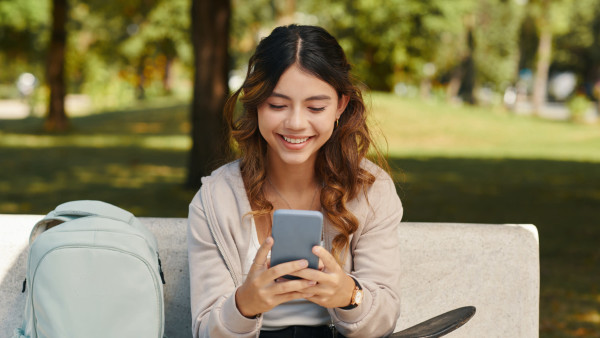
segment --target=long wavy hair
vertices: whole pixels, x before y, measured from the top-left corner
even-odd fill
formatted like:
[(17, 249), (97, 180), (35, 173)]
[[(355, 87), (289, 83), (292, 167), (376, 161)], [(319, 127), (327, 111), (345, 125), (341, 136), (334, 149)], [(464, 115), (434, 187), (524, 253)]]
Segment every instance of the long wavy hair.
[[(373, 158), (377, 164), (387, 169), (387, 164), (375, 146), (366, 122), (367, 113), (360, 89), (354, 83), (350, 73), (351, 67), (347, 60), (343, 50), (334, 37), (321, 27), (297, 25), (276, 27), (269, 36), (261, 40), (249, 62), (246, 78), (241, 88), (231, 95), (225, 106), (225, 118), (230, 127), (230, 141), (233, 149), (237, 149), (240, 159), (241, 174), (254, 215), (269, 215), (273, 210), (273, 206), (267, 199), (265, 195), (267, 143), (261, 135), (258, 126), (258, 107), (270, 96), (283, 72), (294, 64), (331, 85), (336, 91), (340, 99), (344, 95), (349, 96), (349, 102), (330, 138), (318, 151), (315, 167), (316, 178), (323, 183), (320, 194), (320, 202), (325, 216), (338, 233), (332, 241), (332, 252), (338, 263), (343, 264), (349, 243), (349, 236), (358, 229), (358, 219), (347, 208), (347, 203), (358, 195), (361, 190), (366, 194), (366, 189), (376, 180), (373, 175), (361, 167), (361, 163), (371, 148), (375, 151)], [(239, 99), (243, 107), (240, 115), (236, 117), (236, 105)]]

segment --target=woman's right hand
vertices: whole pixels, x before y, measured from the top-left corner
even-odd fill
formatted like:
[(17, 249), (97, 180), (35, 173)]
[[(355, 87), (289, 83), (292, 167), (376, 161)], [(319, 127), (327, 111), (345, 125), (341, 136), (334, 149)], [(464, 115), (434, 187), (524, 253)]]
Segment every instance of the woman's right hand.
[(291, 300), (303, 298), (302, 290), (308, 287), (314, 286), (317, 282), (301, 279), (296, 280), (274, 281), (285, 275), (291, 274), (297, 271), (307, 268), (308, 264), (307, 260), (299, 260), (280, 264), (274, 267), (269, 268), (267, 260), (268, 254), (273, 244), (273, 237), (268, 237), (258, 250), (252, 265), (245, 281), (237, 290), (235, 297), (236, 304), (240, 313), (246, 317), (251, 318), (268, 311), (278, 305)]

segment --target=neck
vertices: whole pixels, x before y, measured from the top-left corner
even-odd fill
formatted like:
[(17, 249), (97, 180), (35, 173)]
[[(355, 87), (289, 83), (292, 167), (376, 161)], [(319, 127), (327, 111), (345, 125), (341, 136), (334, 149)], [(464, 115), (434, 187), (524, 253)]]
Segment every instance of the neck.
[(297, 165), (284, 165), (274, 164), (273, 161), (269, 161), (268, 170), (268, 175), (272, 183), (276, 185), (277, 189), (282, 193), (296, 194), (308, 190), (312, 192), (317, 185), (314, 167), (314, 163), (309, 163)]
[(284, 208), (301, 209), (312, 209), (320, 204), (315, 201), (318, 196), (319, 185), (316, 180), (314, 165), (284, 165), (286, 166), (274, 165), (270, 160), (267, 174), (267, 178), (273, 193), (270, 198), (279, 199), (281, 203), (279, 205)]

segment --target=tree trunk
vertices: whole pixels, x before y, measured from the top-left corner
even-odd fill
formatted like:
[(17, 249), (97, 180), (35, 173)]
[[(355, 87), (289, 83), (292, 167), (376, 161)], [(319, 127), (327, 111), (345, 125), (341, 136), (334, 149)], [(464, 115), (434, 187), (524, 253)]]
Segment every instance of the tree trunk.
[(164, 72), (162, 80), (163, 88), (164, 92), (168, 95), (172, 94), (172, 68), (174, 60), (174, 58), (170, 56), (166, 56), (166, 59), (164, 67)]
[(475, 89), (476, 72), (474, 59), (475, 41), (473, 32), (474, 28), (474, 18), (470, 16), (468, 20), (467, 29), (467, 53), (460, 65), (462, 78), (461, 81), (461, 85), (459, 90), (459, 94), (463, 101), (472, 105), (476, 104), (476, 101), (474, 93)]
[(431, 86), (431, 79), (428, 77), (424, 77), (420, 82), (419, 91), (421, 99), (427, 100), (430, 96), (432, 84)]
[(540, 0), (540, 16), (536, 19), (536, 24), (539, 35), (539, 41), (537, 51), (537, 59), (535, 76), (534, 80), (532, 97), (533, 105), (533, 113), (539, 116), (546, 102), (548, 74), (551, 59), (552, 41), (552, 23), (550, 17), (550, 0)]
[(53, 0), (52, 15), (53, 20), (47, 67), (47, 79), (50, 91), (50, 97), (47, 116), (44, 125), (44, 129), (48, 131), (65, 131), (68, 127), (68, 120), (65, 111), (65, 98), (66, 92), (64, 74), (65, 64), (66, 32), (66, 24), (68, 7), (67, 0)]
[(463, 78), (462, 69), (462, 65), (457, 66), (451, 73), (451, 78), (447, 86), (446, 91), (446, 102), (452, 102), (458, 95), (459, 90), (462, 84), (462, 76)]
[(539, 115), (546, 101), (548, 74), (550, 64), (552, 44), (552, 34), (549, 25), (545, 25), (540, 31), (540, 37), (538, 46), (536, 70), (533, 91), (533, 110), (534, 114)]
[(147, 55), (143, 54), (138, 61), (137, 74), (136, 96), (137, 100), (138, 100), (142, 101), (146, 99), (145, 90), (146, 79), (145, 72), (145, 68), (146, 56)]
[(200, 178), (209, 174), (219, 162), (226, 160), (229, 154), (229, 143), (227, 137), (227, 127), (223, 117), (223, 108), (228, 95), (228, 67), (229, 59), (228, 52), (230, 9), (230, 1), (192, 0), (191, 12), (192, 18), (192, 37), (195, 59), (193, 102), (191, 107), (192, 143), (188, 167), (187, 187), (196, 189), (201, 185)]

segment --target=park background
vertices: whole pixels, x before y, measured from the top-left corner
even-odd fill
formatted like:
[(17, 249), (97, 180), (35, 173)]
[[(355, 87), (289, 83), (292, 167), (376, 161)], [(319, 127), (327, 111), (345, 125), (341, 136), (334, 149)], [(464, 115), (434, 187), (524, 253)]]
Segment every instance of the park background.
[(187, 206), (199, 185), (198, 177), (225, 160), (219, 115), (224, 98), (244, 80), (246, 62), (257, 43), (277, 25), (295, 23), (322, 25), (338, 38), (366, 91), (365, 97), (372, 113), (369, 121), (390, 161), (399, 194), (405, 206), (405, 221), (500, 223), (533, 223), (539, 228), (541, 264), (540, 337), (600, 337), (600, 126), (598, 122), (598, 99), (600, 88), (600, 0), (358, 0), (352, 1), (284, 0), (221, 1), (193, 0), (0, 0), (0, 213), (45, 214), (61, 202), (78, 199), (99, 199), (121, 206), (139, 216), (187, 217)]

